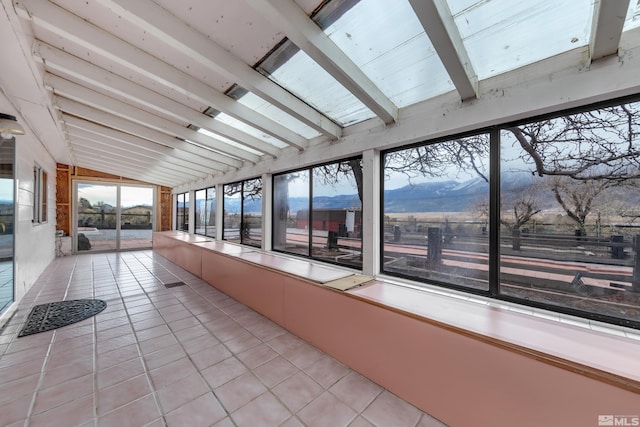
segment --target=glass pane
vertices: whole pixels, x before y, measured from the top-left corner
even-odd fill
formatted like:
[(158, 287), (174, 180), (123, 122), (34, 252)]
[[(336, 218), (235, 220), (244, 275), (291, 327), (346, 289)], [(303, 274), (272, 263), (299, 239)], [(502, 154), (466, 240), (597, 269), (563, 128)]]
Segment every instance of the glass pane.
[(640, 241), (640, 188), (638, 148), (640, 144), (640, 102), (590, 111), (505, 129), (501, 135), (501, 175), (502, 187), (500, 273), (502, 294), (547, 305), (640, 322), (640, 259), (638, 253)]
[(242, 241), (243, 244), (261, 247), (262, 239), (262, 179), (256, 179), (245, 181), (243, 187), (243, 196)]
[(206, 216), (206, 189), (203, 189), (195, 191), (195, 215), (194, 222), (195, 228), (194, 232), (197, 234), (202, 234), (203, 236), (206, 232), (207, 219)]
[(448, 3), (477, 76), (481, 80), (588, 44), (589, 40), (594, 1), (590, 0), (559, 0), (555, 1), (541, 0), (522, 1), (498, 0), (478, 0), (471, 4), (467, 1), (449, 0)]
[[(275, 69), (268, 69), (265, 61), (262, 69), (271, 79), (291, 92), (342, 126), (347, 126), (375, 117), (372, 112), (352, 94), (348, 91), (303, 51), (299, 50)], [(279, 51), (273, 52), (271, 61), (277, 62), (277, 56), (286, 46)]]
[(399, 107), (404, 107), (455, 89), (444, 67), (408, 1), (404, 0), (394, 1), (392, 8), (387, 0), (361, 0), (324, 31), (376, 85), (388, 97)]
[(211, 132), (206, 129), (201, 128), (197, 131), (209, 137), (218, 140), (216, 141), (221, 141), (228, 145), (238, 149), (247, 151), (247, 152), (258, 156), (264, 154), (260, 151), (258, 151), (252, 148), (234, 141), (223, 136)]
[(224, 185), (224, 197), (223, 202), (224, 206), (223, 229), (223, 239), (230, 241), (240, 241), (241, 213), (242, 205), (241, 201), (242, 187), (242, 182)]
[(150, 248), (152, 244), (154, 202), (153, 201), (153, 188), (149, 187), (125, 186), (120, 186), (121, 217), (120, 228), (120, 249), (127, 249)]
[(636, 0), (630, 0), (629, 6), (623, 29), (623, 31), (627, 31), (636, 28), (640, 26), (640, 1)]
[(14, 252), (14, 164), (15, 140), (13, 137), (9, 139), (4, 139), (0, 137), (1, 144), (0, 145), (0, 315), (14, 302), (14, 270), (13, 266)]
[[(307, 139), (311, 139), (321, 135), (320, 133), (298, 120), (256, 95), (250, 92), (248, 92), (237, 101), (253, 109), (267, 117), (281, 124), (287, 128)], [(281, 144), (286, 145), (280, 141), (277, 141)]]
[(348, 161), (321, 166), (313, 168), (312, 230), (312, 257), (326, 261), (346, 265), (358, 269), (362, 269), (362, 235), (361, 231), (362, 197), (362, 167), (361, 158)]
[(205, 222), (206, 222), (205, 229), (205, 235), (211, 237), (215, 237), (216, 233), (216, 202), (215, 187), (211, 187), (206, 190), (206, 202), (204, 210)]
[(309, 256), (309, 248), (308, 212), (309, 204), (309, 171), (305, 170), (274, 176), (273, 181), (274, 190), (273, 209), (273, 249)]
[(188, 231), (189, 227), (188, 225), (189, 205), (189, 193), (182, 193), (177, 195), (177, 206), (176, 225), (176, 229), (183, 231)]
[[(276, 147), (281, 148), (285, 148), (290, 146), (284, 142), (270, 136), (261, 131), (238, 120), (224, 113), (221, 113), (216, 116), (216, 120), (218, 120), (230, 126), (232, 126), (244, 132), (249, 135), (253, 136), (266, 142)], [(248, 94), (239, 99), (241, 100), (250, 95)]]
[(488, 257), (489, 155), (489, 134), (480, 135), (425, 145), (385, 154), (384, 159), (384, 224), (383, 271), (424, 280), (484, 290), (488, 290)]
[(77, 204), (77, 251), (94, 251), (113, 250), (117, 249), (116, 232), (117, 185), (87, 184), (78, 183)]

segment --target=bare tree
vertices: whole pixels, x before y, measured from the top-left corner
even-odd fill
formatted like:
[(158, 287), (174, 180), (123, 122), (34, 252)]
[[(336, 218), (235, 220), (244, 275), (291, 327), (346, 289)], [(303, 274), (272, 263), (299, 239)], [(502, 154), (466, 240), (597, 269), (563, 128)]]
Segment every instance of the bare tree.
[(362, 158), (357, 158), (345, 161), (318, 166), (314, 168), (314, 179), (319, 179), (324, 185), (336, 185), (343, 179), (346, 177), (353, 177), (356, 185), (359, 199), (362, 204), (363, 200), (363, 183)]
[(637, 140), (640, 133), (640, 103), (614, 106), (508, 128), (524, 152), (521, 157), (526, 162), (533, 167), (532, 173), (538, 176), (566, 176), (579, 181), (599, 180), (620, 182), (640, 178), (640, 145)]
[[(538, 186), (534, 184), (518, 189), (516, 197), (511, 200), (509, 204), (511, 208), (512, 217), (509, 218), (505, 215), (501, 215), (500, 222), (512, 230), (520, 230), (520, 228), (532, 220), (535, 215), (542, 211), (539, 200), (540, 192)], [(502, 204), (504, 207), (505, 203), (503, 200)]]
[(485, 182), (489, 181), (488, 165), (489, 151), (489, 134), (480, 134), (474, 136), (414, 147), (415, 148), (391, 152), (385, 156), (385, 171), (402, 173), (411, 179), (417, 177), (442, 177), (451, 174), (453, 170), (464, 171), (472, 171)]

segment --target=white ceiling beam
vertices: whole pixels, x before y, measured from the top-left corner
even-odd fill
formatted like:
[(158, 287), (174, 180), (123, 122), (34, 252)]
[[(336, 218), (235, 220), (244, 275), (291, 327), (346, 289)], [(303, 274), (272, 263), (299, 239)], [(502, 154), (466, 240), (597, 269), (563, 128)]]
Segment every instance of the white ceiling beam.
[[(211, 137), (149, 113), (128, 104), (109, 97), (52, 74), (45, 74), (45, 85), (52, 88), (55, 93), (112, 114), (129, 120), (167, 134), (171, 136), (189, 140), (222, 153), (254, 163), (260, 160), (259, 156)], [(243, 162), (231, 159), (220, 160), (235, 167), (241, 167)]]
[(74, 153), (77, 162), (76, 166), (88, 168), (134, 179), (149, 182), (167, 184), (171, 186), (185, 182), (185, 179), (163, 172), (159, 172), (150, 167), (115, 156), (111, 156), (94, 149), (74, 146), (70, 148)]
[(145, 139), (175, 148), (199, 156), (209, 161), (213, 169), (223, 172), (225, 172), (231, 169), (229, 165), (218, 160), (219, 155), (208, 150), (178, 139), (157, 131), (85, 105), (69, 99), (57, 97), (54, 100), (54, 105), (61, 110), (75, 116), (83, 118), (93, 122), (99, 123), (103, 126), (111, 128)]
[(208, 105), (293, 146), (300, 150), (306, 149), (309, 143), (307, 139), (274, 121), (227, 96), (188, 74), (177, 69), (163, 61), (128, 43), (108, 32), (95, 26), (47, 0), (17, 0), (13, 3), (22, 16), (32, 21), (33, 25), (47, 30), (78, 45), (91, 50), (93, 54), (99, 55), (159, 83), (203, 104)]
[(457, 90), (462, 100), (476, 98), (478, 93), (478, 79), (463, 43), (462, 38), (448, 6), (444, 0), (408, 0), (417, 16)]
[(94, 135), (94, 138), (98, 138), (118, 144), (123, 144), (134, 150), (143, 150), (161, 155), (175, 160), (183, 164), (201, 171), (210, 173), (216, 170), (215, 167), (221, 164), (209, 161), (202, 156), (189, 153), (176, 148), (166, 146), (113, 129), (105, 127), (83, 119), (63, 114), (62, 118), (69, 134), (76, 134), (79, 132)]
[(195, 174), (186, 174), (172, 170), (167, 170), (155, 162), (137, 159), (133, 159), (124, 152), (116, 152), (98, 146), (85, 144), (79, 142), (71, 146), (72, 150), (79, 156), (93, 156), (96, 162), (101, 163), (105, 163), (105, 167), (108, 165), (128, 166), (140, 169), (139, 175), (152, 175), (158, 178), (163, 178), (177, 180), (182, 182), (200, 178)]
[(594, 6), (594, 10), (589, 48), (590, 48), (590, 60), (593, 61), (617, 53), (627, 12), (629, 5), (629, 0), (596, 0)]
[(375, 114), (387, 124), (395, 123), (398, 116), (398, 109), (394, 104), (364, 73), (307, 15), (293, 0), (254, 0), (246, 2), (272, 23), (276, 29), (280, 30), (299, 48), (307, 54)]
[(74, 81), (80, 82), (105, 95), (114, 96), (133, 102), (143, 107), (148, 111), (153, 111), (199, 127), (248, 147), (276, 158), (281, 154), (281, 149), (229, 125), (178, 102), (141, 86), (129, 80), (119, 76), (61, 50), (41, 42), (35, 42), (34, 47), (34, 54), (44, 61), (48, 70)]
[(205, 173), (197, 173), (192, 170), (191, 171), (176, 167), (169, 162), (143, 156), (132, 157), (129, 151), (109, 145), (97, 143), (95, 140), (89, 140), (77, 137), (71, 141), (71, 146), (76, 153), (79, 150), (93, 150), (98, 153), (97, 159), (107, 158), (111, 157), (120, 159), (119, 164), (125, 161), (146, 169), (152, 169), (164, 176), (173, 177), (182, 181), (188, 181), (202, 178), (208, 175)]
[(210, 169), (189, 163), (180, 159), (166, 154), (162, 154), (155, 151), (147, 150), (141, 147), (135, 147), (135, 151), (133, 146), (125, 143), (98, 135), (82, 129), (74, 128), (70, 128), (67, 132), (71, 144), (75, 144), (79, 141), (87, 142), (107, 147), (112, 147), (116, 150), (121, 151), (127, 151), (131, 157), (142, 157), (153, 160), (170, 169), (183, 172), (189, 174), (197, 173), (199, 175), (208, 175), (212, 173)]
[(82, 167), (127, 178), (152, 184), (173, 187), (184, 183), (176, 179), (171, 179), (165, 176), (159, 176), (141, 171), (140, 168), (124, 165), (112, 165), (96, 162), (91, 154), (82, 154), (74, 156), (77, 158), (75, 166)]
[(166, 10), (150, 0), (97, 0), (104, 6), (177, 49), (186, 53), (192, 58), (217, 73), (247, 89), (321, 133), (337, 140), (341, 136), (342, 128), (325, 116), (256, 71), (250, 66), (213, 41), (178, 19)]

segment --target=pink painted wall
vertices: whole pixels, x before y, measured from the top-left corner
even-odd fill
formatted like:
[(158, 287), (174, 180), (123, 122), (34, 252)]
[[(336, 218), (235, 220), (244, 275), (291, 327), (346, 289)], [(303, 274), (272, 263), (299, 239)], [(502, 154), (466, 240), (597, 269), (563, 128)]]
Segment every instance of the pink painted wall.
[(635, 414), (640, 412), (640, 395), (536, 360), (531, 358), (368, 303), (325, 288), (300, 284), (285, 289), (285, 326), (292, 332), (418, 407), (452, 426), (597, 426), (597, 415), (612, 414)]
[[(201, 277), (209, 283), (267, 317), (423, 410), (452, 426), (597, 426), (598, 415), (634, 415), (640, 413), (640, 395), (536, 359), (373, 304), (362, 299), (316, 285), (235, 257), (198, 247), (192, 249), (199, 254), (195, 256), (183, 246), (191, 243), (159, 239), (154, 236), (154, 247), (159, 253), (191, 271), (201, 269)], [(200, 268), (194, 265), (201, 261)]]

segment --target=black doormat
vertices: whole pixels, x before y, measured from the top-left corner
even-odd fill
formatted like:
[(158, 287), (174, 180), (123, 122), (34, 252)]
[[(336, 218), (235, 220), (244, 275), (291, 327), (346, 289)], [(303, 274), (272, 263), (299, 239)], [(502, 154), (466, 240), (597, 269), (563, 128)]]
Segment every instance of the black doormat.
[(18, 336), (21, 337), (51, 330), (72, 324), (91, 317), (99, 313), (105, 309), (107, 305), (106, 301), (91, 299), (83, 299), (79, 300), (74, 300), (54, 302), (35, 306), (31, 311), (24, 326)]

